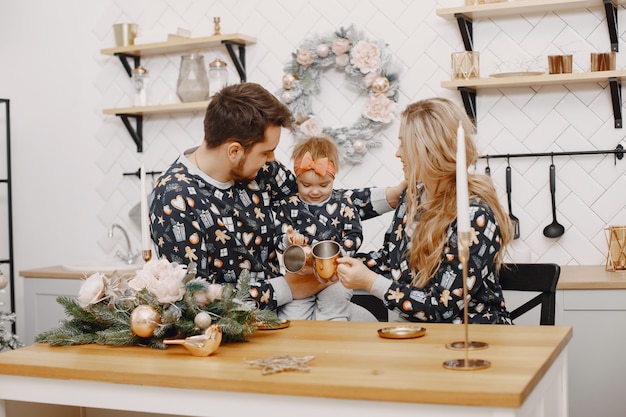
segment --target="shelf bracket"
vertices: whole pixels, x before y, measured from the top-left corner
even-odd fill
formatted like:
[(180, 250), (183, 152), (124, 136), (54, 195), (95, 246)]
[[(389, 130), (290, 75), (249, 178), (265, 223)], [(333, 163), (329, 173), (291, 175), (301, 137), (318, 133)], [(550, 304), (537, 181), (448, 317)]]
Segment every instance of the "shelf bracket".
[(611, 94), (613, 109), (615, 124), (614, 123), (615, 128), (622, 128), (622, 115), (621, 110), (622, 104), (621, 87), (621, 83), (619, 79), (615, 77), (611, 77), (608, 79), (610, 86)]
[(619, 52), (618, 26), (618, 15), (616, 6), (612, 0), (603, 0), (606, 15), (609, 34), (611, 45), (611, 51)]
[[(245, 56), (245, 44), (225, 40), (221, 42), (226, 46), (226, 47), (229, 54), (235, 66), (240, 78), (240, 82), (246, 82)], [(235, 53), (234, 46), (238, 46), (238, 55)]]
[(460, 92), (462, 99), (466, 112), (473, 122), (475, 126), (477, 122), (476, 103), (476, 90), (466, 87), (458, 87), (458, 91)]
[[(136, 56), (122, 53), (116, 53), (113, 55), (118, 56), (128, 75), (130, 78), (132, 75), (132, 70), (137, 67), (140, 66), (140, 56)], [(133, 59), (134, 61), (134, 67), (131, 68), (128, 59)]]
[(457, 21), (459, 28), (460, 32), (464, 45), (466, 51), (473, 51), (473, 25), (472, 20), (467, 17), (461, 13), (455, 13), (454, 15)]
[[(137, 152), (140, 153), (143, 151), (143, 136), (142, 125), (143, 117), (142, 115), (128, 114), (115, 114), (122, 119), (122, 121), (132, 138), (137, 147)], [(134, 118), (136, 122), (136, 128), (133, 128), (128, 118)]]

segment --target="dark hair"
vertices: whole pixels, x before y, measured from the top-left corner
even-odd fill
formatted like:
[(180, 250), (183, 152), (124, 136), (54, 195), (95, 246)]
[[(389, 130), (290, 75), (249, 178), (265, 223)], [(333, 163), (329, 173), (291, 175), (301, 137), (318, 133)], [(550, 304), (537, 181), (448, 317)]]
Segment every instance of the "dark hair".
[(247, 150), (259, 142), (263, 141), (266, 128), (270, 126), (279, 126), (293, 130), (293, 118), (289, 109), (272, 94), (259, 84), (253, 83), (240, 83), (225, 87), (213, 96), (207, 108), (204, 120), (204, 141), (209, 148), (215, 148), (230, 140), (238, 141)]

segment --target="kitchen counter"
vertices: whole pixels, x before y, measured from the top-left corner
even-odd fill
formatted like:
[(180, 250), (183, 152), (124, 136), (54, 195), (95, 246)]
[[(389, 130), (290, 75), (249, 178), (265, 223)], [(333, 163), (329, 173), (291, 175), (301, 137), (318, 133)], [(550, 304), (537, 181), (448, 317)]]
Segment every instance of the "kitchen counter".
[[(626, 271), (620, 271), (610, 272), (605, 270), (605, 265), (561, 266), (561, 272), (558, 284), (556, 289), (572, 289), (576, 290), (595, 289), (626, 289)], [(98, 271), (82, 271), (70, 270), (59, 265), (20, 271), (20, 276), (27, 278), (49, 278), (82, 279)], [(137, 266), (138, 270), (142, 266), (138, 264)], [(130, 271), (124, 270), (125, 273)]]

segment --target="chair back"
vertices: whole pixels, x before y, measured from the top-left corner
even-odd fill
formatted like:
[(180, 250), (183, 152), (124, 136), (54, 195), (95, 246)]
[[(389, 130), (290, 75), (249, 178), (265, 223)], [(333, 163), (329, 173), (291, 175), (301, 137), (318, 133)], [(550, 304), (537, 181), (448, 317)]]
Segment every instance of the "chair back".
[(514, 320), (537, 306), (541, 305), (540, 322), (541, 325), (555, 325), (555, 320), (556, 288), (560, 274), (560, 265), (551, 263), (511, 263), (504, 264), (500, 270), (499, 278), (502, 289), (507, 290), (539, 292), (539, 294), (510, 312), (511, 319)]

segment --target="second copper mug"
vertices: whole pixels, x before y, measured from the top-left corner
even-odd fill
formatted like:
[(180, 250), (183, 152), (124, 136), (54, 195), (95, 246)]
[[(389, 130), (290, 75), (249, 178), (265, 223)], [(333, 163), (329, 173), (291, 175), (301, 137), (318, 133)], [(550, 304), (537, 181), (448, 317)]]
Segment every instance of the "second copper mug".
[(312, 249), (313, 265), (315, 276), (322, 282), (333, 282), (338, 280), (336, 274), (337, 264), (337, 260), (341, 255), (341, 246), (335, 241), (327, 240), (325, 241), (321, 241), (313, 245)]

